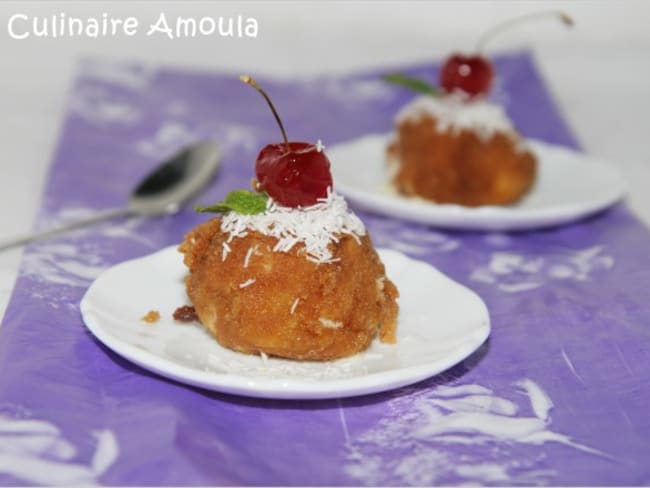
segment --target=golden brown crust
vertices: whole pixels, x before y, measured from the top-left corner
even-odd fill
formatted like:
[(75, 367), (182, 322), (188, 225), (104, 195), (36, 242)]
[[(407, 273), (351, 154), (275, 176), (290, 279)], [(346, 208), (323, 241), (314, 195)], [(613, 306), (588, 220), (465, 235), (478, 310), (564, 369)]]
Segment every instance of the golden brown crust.
[(536, 158), (531, 152), (517, 148), (517, 143), (512, 135), (497, 132), (484, 142), (474, 131), (462, 130), (455, 132), (437, 130), (435, 120), (429, 115), (416, 120), (408, 120), (397, 126), (398, 137), (388, 148), (389, 159), (397, 164), (393, 183), (399, 192), (408, 196), (417, 196), (440, 203), (454, 203), (467, 206), (502, 205), (516, 202), (532, 187), (536, 174)]
[(362, 237), (360, 245), (352, 236), (341, 236), (333, 251), (334, 258), (341, 258), (335, 263), (317, 264), (305, 259), (304, 247), (296, 245), (289, 253), (272, 252), (276, 239), (251, 231), (246, 237), (233, 239), (228, 245), (230, 249), (224, 261), (222, 257), (223, 245), (228, 236), (220, 230), (220, 219), (214, 219), (199, 226), (188, 234), (179, 249), (189, 270), (186, 280), (187, 292), (201, 321), (222, 345), (246, 353), (260, 353), (301, 360), (327, 360), (350, 356), (367, 348), (378, 332), (382, 342), (395, 342), (398, 292), (392, 282), (386, 278), (384, 267), (372, 246), (369, 236)]

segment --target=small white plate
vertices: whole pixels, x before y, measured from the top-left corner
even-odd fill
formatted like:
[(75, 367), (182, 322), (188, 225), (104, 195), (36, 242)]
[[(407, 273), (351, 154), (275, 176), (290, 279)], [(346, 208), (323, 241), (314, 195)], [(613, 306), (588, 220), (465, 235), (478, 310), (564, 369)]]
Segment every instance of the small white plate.
[[(308, 399), (345, 397), (384, 391), (416, 382), (439, 373), (463, 360), (484, 342), (490, 331), (489, 316), (484, 302), (473, 292), (450, 279), (426, 263), (413, 260), (393, 250), (383, 250), (379, 252), (388, 274), (400, 291), (397, 345), (387, 345), (375, 340), (367, 351), (349, 358), (327, 362), (303, 362), (241, 354), (222, 347), (197, 323), (185, 324), (174, 321), (171, 315), (177, 307), (188, 303), (183, 281), (186, 271), (180, 254), (174, 246), (150, 255), (119, 264), (102, 273), (90, 287), (81, 301), (81, 311), (84, 322), (93, 335), (116, 353), (149, 370), (180, 382), (221, 392), (267, 398)], [(157, 323), (149, 324), (140, 319), (150, 310), (158, 310), (161, 317)]]
[(538, 159), (538, 178), (531, 192), (517, 204), (506, 206), (486, 206), (473, 208), (450, 204), (437, 204), (420, 199), (403, 197), (389, 191), (389, 178), (386, 161), (386, 148), (391, 135), (375, 133), (328, 149), (327, 153), (332, 165), (335, 187), (359, 208), (410, 221), (453, 229), (491, 231), (524, 230), (567, 224), (601, 211), (623, 198), (626, 192), (626, 185), (620, 172), (612, 165), (567, 148), (533, 140), (527, 141)]

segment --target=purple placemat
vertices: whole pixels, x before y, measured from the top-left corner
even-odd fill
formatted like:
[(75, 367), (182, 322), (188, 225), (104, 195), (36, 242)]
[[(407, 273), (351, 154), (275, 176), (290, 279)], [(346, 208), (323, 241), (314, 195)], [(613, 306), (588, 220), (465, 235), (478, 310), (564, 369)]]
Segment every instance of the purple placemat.
[[(93, 339), (81, 323), (78, 302), (92, 280), (106, 267), (178, 242), (185, 231), (206, 218), (187, 210), (173, 217), (117, 221), (29, 247), (0, 334), (0, 484), (219, 485), (429, 485), (433, 484), (562, 485), (650, 484), (650, 374), (649, 233), (621, 206), (566, 228), (517, 234), (452, 233), (362, 213), (377, 246), (391, 247), (428, 262), (477, 291), (490, 306), (493, 334), (483, 347), (460, 365), (425, 382), (383, 394), (340, 400), (303, 402), (258, 400), (204, 391), (162, 379), (116, 356)], [(261, 99), (232, 76), (182, 72), (90, 61), (83, 63), (71, 96), (61, 140), (48, 180), (38, 222), (42, 226), (123, 203), (130, 186), (160, 159), (186, 143), (206, 136), (218, 140), (225, 152), (219, 179), (199, 201), (211, 203), (233, 188), (247, 186), (259, 147), (280, 137)], [(277, 82), (259, 77), (278, 105), (292, 139), (323, 140), (328, 145), (391, 128), (393, 114), (412, 95), (378, 81), (378, 72), (300, 82)], [(494, 98), (503, 104), (524, 135), (567, 146), (577, 146), (527, 52), (497, 58), (500, 76)], [(437, 66), (423, 65), (400, 70), (432, 78)]]

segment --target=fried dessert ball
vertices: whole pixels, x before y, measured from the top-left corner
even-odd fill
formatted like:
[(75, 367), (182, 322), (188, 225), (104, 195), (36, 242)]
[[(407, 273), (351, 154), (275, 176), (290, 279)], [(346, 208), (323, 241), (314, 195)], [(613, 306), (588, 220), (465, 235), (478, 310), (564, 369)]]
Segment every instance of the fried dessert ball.
[(328, 246), (333, 258), (323, 264), (309, 259), (304, 244), (295, 245), (288, 251), (276, 251), (277, 238), (250, 229), (245, 236), (229, 240), (230, 234), (222, 229), (222, 218), (215, 218), (200, 225), (186, 235), (179, 249), (184, 255), (184, 262), (189, 270), (186, 280), (187, 293), (201, 322), (221, 345), (244, 353), (269, 355), (300, 360), (330, 360), (353, 355), (367, 348), (378, 334), (381, 342), (394, 343), (398, 306), (396, 302), (398, 291), (386, 276), (384, 267), (373, 247), (369, 236), (341, 235)]
[[(473, 207), (485, 205), (504, 205), (516, 202), (530, 190), (534, 183), (536, 175), (536, 158), (524, 145), (518, 135), (509, 126), (502, 130), (488, 130), (484, 127), (478, 130), (462, 118), (462, 111), (473, 109), (457, 105), (459, 124), (455, 125), (453, 120), (442, 120), (432, 113), (420, 113), (414, 117), (402, 117), (397, 126), (396, 138), (388, 147), (388, 157), (393, 173), (392, 183), (397, 191), (406, 196), (416, 196), (439, 203), (450, 203)], [(445, 107), (448, 111), (441, 115), (450, 117), (451, 108)]]

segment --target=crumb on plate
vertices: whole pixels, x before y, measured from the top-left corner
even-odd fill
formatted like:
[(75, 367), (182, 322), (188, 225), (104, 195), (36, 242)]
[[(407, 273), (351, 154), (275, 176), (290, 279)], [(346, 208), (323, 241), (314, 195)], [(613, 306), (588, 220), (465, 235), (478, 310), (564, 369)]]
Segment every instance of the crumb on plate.
[(158, 322), (160, 318), (160, 314), (158, 311), (154, 310), (150, 310), (147, 314), (142, 317), (141, 316), (141, 320), (147, 323), (152, 324)]
[(174, 311), (173, 316), (174, 320), (181, 322), (190, 322), (199, 321), (198, 316), (194, 307), (189, 305), (185, 305), (180, 307), (179, 307)]

